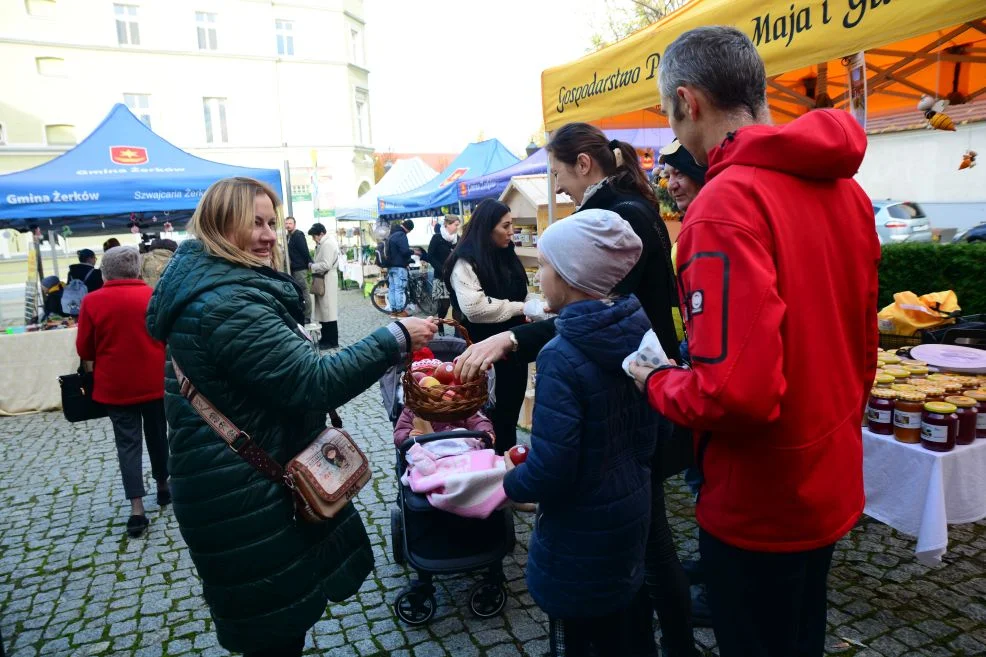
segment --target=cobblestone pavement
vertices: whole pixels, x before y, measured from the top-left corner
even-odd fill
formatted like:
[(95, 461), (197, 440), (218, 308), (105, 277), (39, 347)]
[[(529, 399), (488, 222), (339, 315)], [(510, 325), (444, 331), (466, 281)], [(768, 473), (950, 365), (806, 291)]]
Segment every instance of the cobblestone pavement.
[[(118, 655), (132, 657), (172, 655), (228, 655), (218, 644), (200, 586), (170, 508), (160, 509), (147, 497), (150, 531), (137, 541), (124, 537), (127, 514), (109, 420), (68, 425), (58, 412), (0, 419), (0, 624), (9, 655), (14, 657)], [(546, 620), (526, 591), (523, 575), (531, 515), (517, 514), (518, 547), (504, 563), (510, 594), (504, 615), (486, 621), (475, 618), (468, 612), (467, 593), (476, 576), (438, 578), (437, 617), (424, 629), (410, 629), (396, 621), (390, 604), (409, 580), (409, 572), (391, 562), (389, 513), (395, 497), (390, 429), (375, 387), (344, 407), (343, 419), (373, 461), (373, 483), (355, 501), (367, 522), (376, 555), (376, 568), (357, 596), (344, 605), (332, 605), (308, 637), (307, 655), (423, 657), (512, 657), (547, 652)], [(829, 652), (860, 657), (986, 655), (986, 522), (952, 528), (944, 567), (931, 570), (914, 561), (914, 541), (874, 521), (863, 520), (837, 547), (831, 576)], [(679, 477), (668, 482), (668, 509), (682, 557), (694, 557), (697, 547), (692, 501)], [(352, 343), (386, 320), (355, 292), (340, 293), (342, 342)], [(709, 656), (716, 654), (711, 630), (696, 630), (699, 643)], [(148, 465), (144, 464), (148, 488), (152, 489)]]

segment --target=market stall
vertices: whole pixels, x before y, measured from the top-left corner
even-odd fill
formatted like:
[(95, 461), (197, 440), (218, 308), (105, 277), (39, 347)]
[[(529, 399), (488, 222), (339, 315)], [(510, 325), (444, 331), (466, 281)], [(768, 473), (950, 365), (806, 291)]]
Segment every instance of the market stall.
[(420, 187), (405, 193), (396, 195), (380, 195), (378, 204), (379, 214), (389, 219), (400, 219), (412, 217), (430, 216), (459, 212), (460, 207), (457, 191), (458, 184), (505, 168), (518, 163), (519, 159), (511, 153), (496, 138), (471, 144), (436, 177)]
[(61, 409), (61, 400), (58, 377), (75, 371), (81, 363), (75, 347), (77, 328), (66, 328), (53, 330), (0, 335), (0, 388), (0, 415), (12, 415)]

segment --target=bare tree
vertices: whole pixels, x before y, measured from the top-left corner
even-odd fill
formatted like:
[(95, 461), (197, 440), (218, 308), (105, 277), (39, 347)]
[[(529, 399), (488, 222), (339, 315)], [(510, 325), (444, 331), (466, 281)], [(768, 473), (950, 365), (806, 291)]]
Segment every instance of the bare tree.
[(689, 0), (604, 0), (604, 16), (600, 17), (601, 27), (596, 30), (592, 37), (591, 50), (597, 50), (626, 37), (637, 30), (656, 22), (686, 4)]

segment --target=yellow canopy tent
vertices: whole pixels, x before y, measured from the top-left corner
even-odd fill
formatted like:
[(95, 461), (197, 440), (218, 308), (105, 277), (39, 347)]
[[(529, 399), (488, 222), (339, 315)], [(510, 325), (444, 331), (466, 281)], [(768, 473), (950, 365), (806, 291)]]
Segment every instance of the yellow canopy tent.
[(658, 65), (666, 47), (683, 32), (704, 25), (734, 25), (752, 38), (765, 62), (768, 79), (768, 99), (775, 122), (787, 122), (818, 106), (847, 107), (849, 95), (848, 72), (841, 59), (865, 50), (869, 114), (915, 107), (921, 95), (950, 99), (953, 106), (986, 96), (986, 3), (979, 0), (694, 0), (664, 19), (637, 32), (623, 40), (569, 64), (542, 72), (542, 97), (545, 126), (549, 132), (571, 121), (591, 122), (603, 128), (648, 127), (667, 124), (659, 110)]

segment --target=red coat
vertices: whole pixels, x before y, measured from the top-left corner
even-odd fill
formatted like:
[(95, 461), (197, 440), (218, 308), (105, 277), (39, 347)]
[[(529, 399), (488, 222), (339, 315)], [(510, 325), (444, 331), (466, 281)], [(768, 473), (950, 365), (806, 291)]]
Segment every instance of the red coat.
[(682, 308), (693, 367), (659, 370), (647, 381), (650, 403), (673, 421), (696, 430), (696, 452), (704, 477), (697, 508), (698, 524), (718, 539), (743, 549), (772, 552), (804, 551), (834, 543), (851, 529), (863, 510), (861, 423), (866, 398), (874, 378), (877, 346), (877, 270), (880, 254), (870, 199), (852, 179), (865, 155), (866, 136), (855, 120), (846, 111), (816, 110), (785, 126), (753, 126), (741, 129), (710, 152), (707, 183), (690, 209), (680, 236), (677, 257)]
[(102, 403), (116, 405), (129, 405), (164, 398), (164, 384), (165, 345), (151, 338), (145, 326), (145, 316), (153, 290), (143, 281), (134, 279), (106, 280), (102, 288), (85, 296), (80, 311), (76, 349), (82, 359), (95, 362), (93, 400)]

